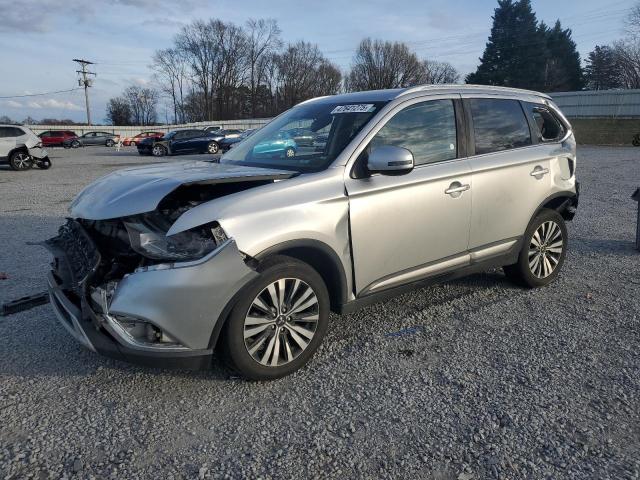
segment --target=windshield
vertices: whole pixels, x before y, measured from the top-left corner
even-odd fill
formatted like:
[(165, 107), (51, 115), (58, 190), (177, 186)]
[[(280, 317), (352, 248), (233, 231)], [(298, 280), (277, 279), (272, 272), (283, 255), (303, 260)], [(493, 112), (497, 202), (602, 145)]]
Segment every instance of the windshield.
[(221, 159), (221, 163), (227, 163), (301, 171), (319, 171), (328, 167), (369, 120), (384, 106), (386, 102), (354, 103), (321, 103), (302, 104), (286, 112), (262, 128), (255, 132), (224, 155)]

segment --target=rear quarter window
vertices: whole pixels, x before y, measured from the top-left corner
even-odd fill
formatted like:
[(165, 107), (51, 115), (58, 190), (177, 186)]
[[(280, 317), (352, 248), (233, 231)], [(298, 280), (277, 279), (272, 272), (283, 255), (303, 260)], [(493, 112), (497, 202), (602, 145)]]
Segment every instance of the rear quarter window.
[(471, 111), (476, 154), (484, 154), (512, 149), (527, 146), (532, 144), (531, 134), (527, 120), (519, 101), (507, 99), (470, 99), (469, 103)]
[(539, 140), (543, 142), (552, 142), (561, 140), (564, 136), (566, 132), (565, 126), (555, 113), (544, 105), (540, 104), (528, 103), (528, 102), (524, 104), (525, 108), (532, 119), (534, 124), (534, 129)]

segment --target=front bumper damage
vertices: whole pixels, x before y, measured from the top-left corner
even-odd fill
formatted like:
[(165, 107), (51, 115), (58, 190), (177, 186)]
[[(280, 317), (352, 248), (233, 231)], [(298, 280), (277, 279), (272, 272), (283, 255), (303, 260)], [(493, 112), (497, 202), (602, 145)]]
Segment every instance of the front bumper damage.
[[(98, 267), (103, 260), (95, 244), (79, 222), (70, 220), (58, 236), (45, 243), (54, 256), (53, 268), (48, 277), (49, 296), (56, 316), (65, 329), (79, 342), (88, 348), (109, 357), (149, 366), (165, 368), (205, 369), (210, 367), (215, 338), (227, 306), (240, 288), (255, 278), (258, 274), (246, 265), (233, 240), (229, 239), (201, 260), (144, 267), (124, 276), (120, 281), (102, 285), (97, 275)], [(175, 344), (163, 345), (142, 342), (128, 334), (121, 320), (146, 322), (176, 340)]]

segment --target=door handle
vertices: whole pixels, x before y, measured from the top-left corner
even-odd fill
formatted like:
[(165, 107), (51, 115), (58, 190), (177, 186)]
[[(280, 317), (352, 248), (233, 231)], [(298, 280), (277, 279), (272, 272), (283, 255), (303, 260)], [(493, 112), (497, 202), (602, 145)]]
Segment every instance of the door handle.
[(549, 169), (547, 168), (543, 168), (539, 166), (536, 166), (532, 172), (530, 172), (530, 176), (532, 176), (536, 178), (536, 179), (540, 179), (545, 175), (549, 173)]
[(470, 189), (470, 185), (468, 184), (462, 184), (459, 182), (454, 182), (448, 187), (450, 188), (446, 189), (444, 193), (453, 196), (451, 197), (456, 197), (461, 196), (462, 192), (466, 191)]

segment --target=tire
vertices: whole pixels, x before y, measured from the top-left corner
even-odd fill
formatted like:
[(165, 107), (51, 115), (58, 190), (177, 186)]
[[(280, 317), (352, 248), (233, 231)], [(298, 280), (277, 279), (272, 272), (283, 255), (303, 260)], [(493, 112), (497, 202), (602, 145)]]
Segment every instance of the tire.
[(128, 145), (131, 146), (135, 147), (136, 145), (135, 141), (130, 141)]
[(166, 155), (167, 155), (167, 150), (164, 146), (160, 145), (154, 145), (151, 152), (153, 156), (158, 157), (162, 157)]
[(76, 140), (75, 140), (71, 142), (71, 148), (77, 149), (78, 148), (81, 146), (80, 142)]
[(51, 160), (48, 157), (37, 161), (36, 162), (37, 167), (44, 170), (51, 168), (52, 164)]
[(16, 151), (11, 154), (9, 161), (10, 166), (12, 170), (19, 171), (23, 171), (28, 170), (32, 168), (34, 162), (32, 157), (27, 153), (23, 151)]
[(207, 152), (210, 154), (215, 154), (219, 153), (220, 149), (220, 147), (218, 143), (214, 141), (213, 141), (209, 143), (207, 147)]
[(284, 154), (286, 158), (291, 158), (295, 157), (295, 153), (296, 153), (295, 149), (292, 147), (287, 147)]
[[(230, 367), (246, 378), (257, 380), (271, 380), (288, 375), (299, 369), (308, 362), (320, 344), (328, 328), (330, 303), (328, 292), (322, 277), (310, 266), (296, 259), (284, 256), (273, 256), (261, 264), (258, 269), (260, 276), (242, 290), (238, 301), (234, 306), (224, 327), (221, 346)], [(270, 315), (265, 313), (264, 307), (274, 307), (279, 310), (278, 303), (293, 310), (298, 309), (298, 320), (290, 317), (285, 308)], [(284, 281), (284, 296), (279, 292)], [(271, 296), (270, 288), (275, 296)], [(285, 302), (279, 302), (283, 297)], [(245, 339), (248, 332), (250, 336)]]
[(111, 139), (107, 139), (105, 145), (108, 147), (113, 147), (115, 144), (115, 142)]
[(632, 145), (637, 147), (640, 146), (640, 135), (635, 135), (632, 141)]
[(510, 280), (519, 285), (530, 288), (535, 288), (545, 286), (552, 282), (558, 275), (564, 262), (568, 241), (567, 229), (564, 219), (557, 211), (549, 209), (542, 209), (530, 223), (523, 237), (523, 245), (518, 258), (518, 262), (512, 265), (503, 267), (505, 273)]

